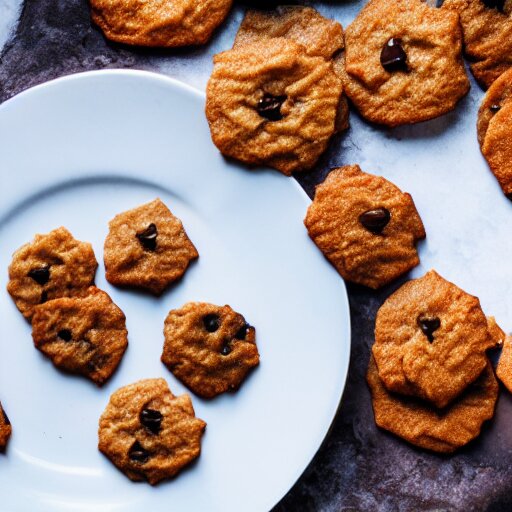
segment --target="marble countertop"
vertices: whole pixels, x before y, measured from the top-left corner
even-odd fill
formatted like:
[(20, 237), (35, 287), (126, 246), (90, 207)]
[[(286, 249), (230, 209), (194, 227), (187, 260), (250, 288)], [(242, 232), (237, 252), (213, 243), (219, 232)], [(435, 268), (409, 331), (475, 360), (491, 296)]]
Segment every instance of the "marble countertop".
[[(435, 510), (472, 511), (507, 511), (512, 509), (512, 402), (510, 395), (502, 389), (494, 420), (485, 426), (479, 439), (450, 457), (420, 451), (375, 427), (369, 394), (364, 377), (369, 357), (376, 311), (388, 295), (407, 279), (398, 282), (377, 292), (349, 285), (353, 337), (349, 376), (340, 410), (322, 447), (299, 481), (275, 508), (274, 512), (303, 511), (431, 511)], [(486, 313), (494, 315), (505, 330), (512, 331), (512, 302), (508, 293), (512, 275), (509, 256), (512, 252), (512, 239), (509, 235), (509, 221), (512, 217), (510, 202), (505, 199), (480, 154), (476, 140), (476, 113), (483, 93), (473, 81), (471, 92), (452, 113), (427, 123), (390, 130), (369, 126), (352, 111), (350, 131), (336, 137), (314, 171), (297, 178), (310, 196), (332, 166), (358, 162), (365, 171), (383, 175), (413, 195), (427, 230), (427, 240), (419, 245), (422, 264), (407, 277), (417, 277), (432, 267), (469, 292), (479, 296)], [(159, 71), (203, 90), (211, 71), (213, 54), (230, 47), (245, 7), (239, 3), (209, 45), (199, 48), (168, 51), (135, 49), (110, 43), (90, 24), (87, 0), (38, 0), (24, 5), (13, 37), (4, 47), (0, 56), (0, 103), (29, 87), (63, 75), (94, 69), (131, 68)], [(324, 14), (337, 19), (345, 26), (353, 19), (364, 2), (356, 0), (299, 2), (313, 5)], [(0, 0), (0, 15), (16, 12), (17, 0)]]

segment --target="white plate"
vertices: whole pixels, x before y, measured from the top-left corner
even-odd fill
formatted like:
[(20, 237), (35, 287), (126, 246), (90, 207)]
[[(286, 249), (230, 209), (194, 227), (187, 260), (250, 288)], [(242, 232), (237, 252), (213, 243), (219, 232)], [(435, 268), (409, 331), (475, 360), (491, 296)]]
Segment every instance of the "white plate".
[[(30, 330), (5, 291), (0, 292), (0, 398), (14, 426), (7, 454), (0, 457), (1, 512), (76, 511), (267, 511), (285, 494), (311, 460), (325, 436), (338, 407), (346, 378), (350, 343), (348, 303), (343, 282), (310, 241), (302, 223), (309, 201), (296, 182), (273, 171), (250, 171), (226, 162), (212, 145), (203, 111), (204, 97), (186, 86), (156, 74), (130, 71), (106, 71), (81, 74), (54, 81), (21, 94), (0, 107), (0, 270), (0, 289), (5, 290), (11, 253), (35, 235), (65, 224), (78, 239), (92, 242), (100, 265), (96, 285), (108, 291), (127, 316), (129, 347), (118, 371), (102, 390), (83, 378), (61, 374), (33, 347)], [(191, 300), (230, 304), (256, 326), (261, 363), (237, 393), (206, 401), (193, 397), (197, 415), (208, 422), (200, 459), (177, 478), (156, 487), (131, 482), (97, 451), (97, 423), (111, 393), (121, 386), (143, 378), (164, 376), (175, 394), (187, 391), (160, 363), (163, 322), (168, 311)], [(201, 255), (179, 284), (160, 298), (114, 289), (105, 280), (101, 252), (109, 221), (114, 215), (158, 196), (180, 217)]]

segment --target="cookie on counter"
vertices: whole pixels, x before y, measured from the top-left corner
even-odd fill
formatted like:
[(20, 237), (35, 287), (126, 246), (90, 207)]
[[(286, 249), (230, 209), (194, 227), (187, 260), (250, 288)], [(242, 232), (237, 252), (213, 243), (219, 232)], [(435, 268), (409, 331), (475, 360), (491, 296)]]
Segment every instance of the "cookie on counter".
[(58, 368), (68, 372), (84, 375), (100, 386), (113, 374), (119, 364), (128, 345), (125, 315), (112, 301), (108, 294), (95, 287), (90, 287), (86, 296), (56, 299), (36, 307), (32, 322), (32, 334), (35, 347), (52, 360), (53, 364)]
[(74, 239), (71, 233), (64, 226), (43, 235), (37, 234), (33, 241), (23, 246), (14, 253), (9, 269), (9, 282), (7, 288), (17, 307), (26, 319), (30, 321), (34, 313), (34, 308), (38, 305), (59, 297), (79, 296), (85, 293), (94, 282), (95, 273), (98, 265), (91, 244)]
[(494, 329), (481, 309), (479, 299), (467, 293), (432, 270), (422, 277), (406, 283), (390, 296), (378, 310), (375, 327), (375, 341), (372, 350), (381, 380), (389, 391), (422, 398), (439, 408), (445, 407), (463, 392), (467, 386), (477, 379), (487, 364), (486, 350), (495, 346), (501, 341), (494, 335)]
[(224, 21), (232, 6), (232, 0), (147, 0), (143, 2), (136, 0), (90, 0), (91, 16), (94, 23), (100, 27), (106, 37), (113, 41), (130, 45), (154, 47), (175, 47), (205, 44), (210, 38), (215, 29)]
[(379, 376), (379, 372), (372, 355), (367, 374), (367, 381), (371, 391), (375, 421), (378, 426), (419, 447), (441, 453), (450, 453), (470, 442), (480, 434), (483, 423), (493, 417), (499, 390), (490, 362), (486, 362), (484, 370), (475, 382), (470, 385), (458, 399), (445, 409), (439, 410), (420, 400), (391, 393), (385, 387)]
[(244, 317), (229, 306), (218, 306), (211, 304), (194, 302), (185, 304), (182, 308), (170, 311), (165, 321), (164, 333), (165, 341), (161, 360), (175, 376), (197, 395), (206, 398), (212, 398), (221, 393), (238, 389), (250, 370), (259, 364), (259, 355), (255, 340), (255, 328), (247, 323)]
[(107, 456), (126, 476), (135, 481), (146, 480), (153, 486), (162, 480), (173, 477), (184, 467), (200, 456), (201, 439), (207, 424), (196, 417), (190, 398), (186, 393), (178, 397), (173, 395), (164, 379), (145, 379), (123, 387), (113, 393), (108, 404), (99, 421), (99, 450)]
[(345, 31), (345, 52), (338, 69), (343, 82), (344, 91), (364, 118), (372, 122), (392, 127), (429, 120), (451, 111), (459, 100), (467, 94), (470, 86), (462, 58), (462, 34), (458, 14), (452, 11), (433, 8), (419, 0), (370, 0)]
[(214, 69), (207, 86), (206, 113), (213, 142), (224, 155), (253, 166), (271, 166), (286, 175), (312, 168), (326, 148), (331, 137), (338, 128), (337, 118), (342, 89), (341, 81), (334, 71), (332, 63), (319, 56), (308, 55), (304, 47), (289, 39), (279, 37), (258, 40), (218, 54), (214, 58)]
[(465, 54), (470, 62), (470, 68), (477, 81), (486, 90), (500, 75), (512, 67), (512, 0), (444, 0), (443, 9), (447, 9), (457, 12), (460, 16), (463, 33)]
[(417, 240), (425, 238), (424, 226), (414, 204), (412, 197), (384, 178), (363, 172), (358, 165), (349, 165), (331, 171), (324, 182), (317, 186), (314, 199), (308, 210), (304, 223), (311, 238), (344, 279), (376, 289), (390, 282), (419, 264), (419, 259), (415, 244)]
[(0, 452), (4, 452), (12, 432), (12, 428), (11, 423), (5, 411), (0, 402)]
[(157, 295), (161, 294), (167, 286), (182, 277), (192, 260), (198, 258), (198, 252), (186, 233), (182, 223), (159, 198), (151, 202), (117, 215), (109, 222), (109, 231), (104, 246), (104, 258), (107, 280), (113, 285), (126, 287), (143, 288)]

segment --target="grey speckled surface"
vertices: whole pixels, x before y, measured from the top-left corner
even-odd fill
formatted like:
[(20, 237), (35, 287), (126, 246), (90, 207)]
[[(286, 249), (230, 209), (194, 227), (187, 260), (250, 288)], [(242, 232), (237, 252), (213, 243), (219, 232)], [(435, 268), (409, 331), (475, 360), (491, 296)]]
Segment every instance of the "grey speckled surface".
[[(375, 293), (353, 285), (349, 287), (353, 332), (350, 372), (342, 404), (326, 441), (299, 481), (275, 508), (275, 512), (300, 511), (332, 512), (346, 510), (385, 511), (411, 511), (453, 510), (466, 512), (483, 510), (498, 511), (512, 510), (512, 442), (509, 425), (512, 417), (512, 402), (509, 395), (501, 393), (495, 420), (485, 427), (482, 437), (454, 456), (444, 457), (415, 450), (399, 440), (376, 429), (364, 376), (373, 339), (373, 323), (376, 310), (397, 284)], [(26, 2), (14, 40), (4, 49), (0, 62), (0, 102), (29, 87), (62, 75), (93, 69), (112, 68), (133, 68), (160, 71), (203, 90), (210, 73), (212, 55), (230, 46), (243, 12), (243, 6), (237, 7), (210, 44), (202, 48), (168, 51), (133, 49), (108, 43), (90, 23), (87, 2), (83, 0), (40, 0)], [(357, 116), (352, 117), (353, 128), (349, 134), (337, 137), (315, 171), (299, 178), (310, 195), (315, 184), (321, 181), (330, 167), (345, 161), (340, 155), (358, 156), (367, 135), (383, 139), (429, 141), (443, 131), (455, 130), (460, 121), (458, 113), (410, 130), (397, 130), (386, 132), (365, 126)], [(335, 17), (345, 24), (353, 18), (361, 2), (347, 0), (343, 2), (311, 2), (324, 13)], [(475, 109), (482, 91), (475, 90), (460, 108)], [(361, 138), (351, 138), (358, 129)]]

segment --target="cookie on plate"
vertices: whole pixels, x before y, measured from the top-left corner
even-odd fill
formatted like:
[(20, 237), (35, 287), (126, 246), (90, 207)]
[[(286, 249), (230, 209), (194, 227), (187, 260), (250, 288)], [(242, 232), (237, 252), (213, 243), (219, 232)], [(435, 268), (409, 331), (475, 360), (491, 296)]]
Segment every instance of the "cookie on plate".
[(11, 423), (5, 411), (0, 402), (0, 451), (4, 451), (6, 447), (12, 432), (12, 428)]
[(341, 65), (337, 66), (342, 78), (344, 91), (366, 120), (383, 125), (392, 126), (414, 123), (431, 119), (451, 111), (459, 100), (468, 92), (470, 86), (462, 59), (462, 36), (458, 14), (452, 11), (433, 8), (419, 0), (370, 0), (345, 32), (345, 53)]
[(146, 289), (155, 294), (161, 294), (167, 286), (180, 278), (184, 274), (192, 260), (198, 258), (198, 252), (184, 230), (182, 222), (172, 214), (165, 204), (159, 198), (151, 202), (117, 215), (109, 222), (109, 232), (104, 245), (104, 258), (107, 280), (113, 285)]
[(37, 234), (33, 241), (23, 246), (14, 253), (9, 269), (9, 282), (7, 288), (17, 307), (26, 319), (31, 320), (36, 306), (56, 298), (82, 295), (93, 284), (96, 270), (98, 265), (91, 244), (76, 240), (67, 229), (61, 227), (43, 235)]
[(255, 340), (255, 328), (249, 325), (241, 315), (228, 306), (218, 306), (206, 303), (187, 303), (180, 309), (170, 311), (165, 321), (164, 333), (165, 341), (161, 360), (173, 374), (196, 394), (205, 398), (210, 398), (229, 390), (236, 390), (251, 369), (259, 364), (259, 355)]
[(209, 40), (214, 30), (224, 21), (232, 6), (232, 0), (149, 0), (142, 2), (135, 0), (90, 0), (92, 21), (99, 26), (107, 38), (113, 41), (130, 45), (154, 47), (175, 47), (204, 44)]
[(52, 360), (56, 367), (71, 373), (84, 375), (100, 386), (114, 373), (128, 345), (125, 315), (112, 301), (108, 294), (95, 287), (90, 287), (87, 296), (55, 299), (36, 307), (32, 322), (32, 334), (35, 347)]
[(476, 79), (483, 88), (487, 88), (504, 72), (512, 66), (512, 2), (508, 0), (444, 0), (443, 9), (448, 9), (457, 12), (460, 16), (463, 33), (465, 54), (470, 62), (470, 68)]
[(375, 328), (375, 342), (372, 349), (382, 383), (390, 391), (422, 398), (441, 408), (445, 407), (466, 389), (483, 371), (487, 363), (486, 350), (497, 345), (498, 340), (489, 329), (488, 321), (481, 308), (479, 299), (467, 293), (432, 270), (422, 277), (406, 283), (387, 299), (377, 313)]
[(135, 481), (146, 480), (153, 486), (162, 480), (173, 477), (184, 467), (189, 464), (201, 454), (201, 439), (207, 424), (196, 417), (190, 398), (186, 393), (178, 397), (173, 395), (164, 379), (144, 379), (123, 387), (113, 393), (108, 404), (99, 421), (99, 450), (107, 456), (126, 476)]
[(351, 165), (332, 170), (324, 182), (317, 187), (314, 200), (309, 208), (304, 222), (311, 238), (344, 279), (376, 289), (390, 282), (417, 265), (419, 260), (415, 244), (417, 240), (425, 238), (424, 226), (414, 204), (412, 197), (384, 178), (362, 172), (359, 166)]
[(284, 38), (269, 38), (250, 43), (216, 55), (214, 59), (214, 68), (207, 87), (206, 112), (213, 142), (224, 155), (233, 158), (250, 165), (268, 165), (287, 175), (312, 168), (326, 148), (331, 137), (335, 133), (338, 109), (342, 92), (341, 81), (334, 72), (332, 63), (321, 57), (308, 55), (303, 46)]
[(452, 405), (440, 411), (417, 399), (397, 395), (389, 392), (382, 383), (373, 357), (371, 357), (367, 375), (367, 381), (371, 391), (375, 421), (378, 426), (391, 432), (418, 447), (442, 453), (450, 453), (470, 442), (480, 434), (483, 423), (493, 417), (499, 390), (491, 365), (488, 361), (483, 372)]

